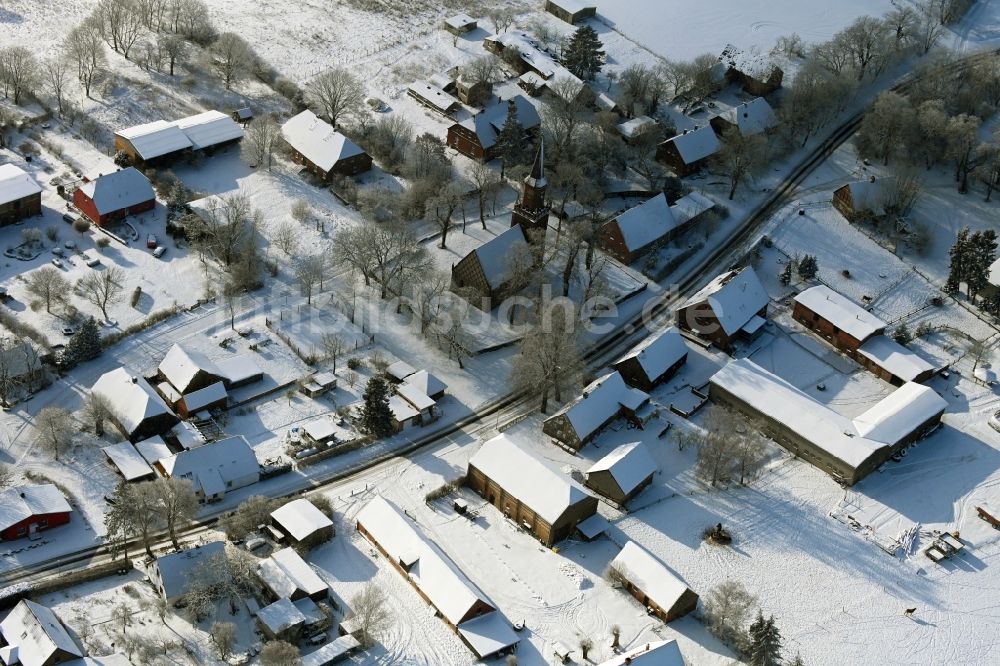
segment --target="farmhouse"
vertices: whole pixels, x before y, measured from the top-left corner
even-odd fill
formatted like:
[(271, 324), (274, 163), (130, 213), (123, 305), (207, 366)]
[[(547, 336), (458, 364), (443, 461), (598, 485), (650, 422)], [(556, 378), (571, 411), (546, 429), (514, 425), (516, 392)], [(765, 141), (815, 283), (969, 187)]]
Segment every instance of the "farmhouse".
[(654, 387), (674, 374), (687, 360), (688, 350), (678, 329), (672, 326), (649, 337), (612, 365), (628, 385), (646, 392), (652, 391)]
[(681, 651), (675, 639), (646, 643), (638, 647), (614, 656), (610, 660), (603, 662), (597, 666), (686, 666)]
[(453, 34), (458, 35), (464, 34), (476, 29), (478, 25), (476, 20), (465, 14), (458, 14), (447, 18), (444, 22), (444, 29)]
[(251, 357), (244, 355), (233, 356), (216, 363), (204, 354), (179, 343), (174, 343), (157, 368), (158, 390), (172, 403), (176, 404), (185, 416), (196, 411), (225, 405), (225, 389), (240, 387), (262, 379), (263, 373)]
[(459, 100), (439, 87), (425, 81), (418, 81), (408, 87), (408, 95), (416, 100), (426, 107), (442, 115), (449, 115), (461, 107)]
[(709, 340), (723, 351), (729, 351), (737, 338), (752, 339), (762, 330), (765, 323), (769, 298), (752, 267), (744, 267), (718, 276), (677, 309), (677, 326)]
[(358, 531), (370, 541), (414, 587), (422, 598), (433, 606), (437, 612), (479, 658), (483, 659), (502, 654), (513, 649), (519, 640), (510, 627), (490, 601), (436, 544), (425, 536), (401, 510), (382, 497), (374, 497), (358, 514), (356, 524)]
[(307, 562), (293, 548), (284, 548), (274, 552), (270, 557), (260, 561), (256, 574), (275, 599), (285, 598), (294, 601), (306, 598), (318, 601), (327, 597), (330, 589)]
[(467, 299), (470, 303), (484, 311), (489, 311), (513, 292), (511, 281), (519, 266), (523, 269), (530, 265), (533, 259), (523, 227), (516, 224), (472, 251), (452, 267), (451, 290)]
[(629, 540), (609, 566), (614, 576), (630, 594), (634, 596), (649, 612), (665, 622), (669, 622), (694, 610), (698, 601), (698, 596), (662, 562), (633, 542)]
[(272, 523), (285, 537), (287, 543), (294, 546), (301, 546), (305, 548), (311, 548), (332, 538), (334, 534), (334, 528), (332, 520), (307, 499), (300, 498), (287, 503), (270, 514)]
[(301, 164), (314, 174), (325, 180), (334, 175), (353, 176), (370, 170), (372, 166), (372, 157), (330, 125), (320, 119), (311, 111), (307, 109), (287, 121), (281, 128), (282, 135), (292, 150), (292, 157), (295, 162)]
[(545, 5), (545, 11), (553, 15), (570, 24), (574, 24), (586, 18), (591, 18), (596, 16), (596, 7), (576, 0), (546, 0)]
[(485, 49), (501, 57), (515, 68), (519, 75), (529, 72), (535, 73), (540, 79), (542, 85), (563, 68), (548, 51), (539, 46), (538, 42), (526, 33), (522, 31), (513, 29), (486, 38), (483, 43)]
[(219, 566), (219, 560), (225, 557), (225, 541), (215, 541), (188, 549), (163, 555), (156, 558), (148, 573), (151, 581), (160, 594), (169, 605), (176, 605), (189, 590), (189, 583), (196, 579), (199, 584), (203, 583), (210, 585), (218, 583), (224, 573), (224, 567)]
[(631, 264), (658, 244), (667, 242), (677, 236), (685, 230), (685, 226), (679, 224), (667, 202), (665, 195), (661, 192), (643, 203), (627, 210), (615, 218), (604, 223), (598, 230), (597, 244), (606, 252), (625, 264)]
[(31, 216), (41, 215), (41, 188), (35, 180), (29, 174), (13, 164), (2, 164), (0, 168), (0, 226), (6, 226)]
[(767, 56), (754, 49), (742, 50), (729, 43), (720, 54), (719, 61), (727, 68), (725, 76), (727, 81), (738, 84), (749, 94), (760, 96), (767, 95), (775, 91), (781, 86), (783, 78), (783, 70), (779, 67)]
[(73, 195), (73, 203), (86, 217), (99, 226), (105, 226), (111, 222), (122, 220), (128, 217), (155, 209), (155, 194), (149, 180), (133, 166), (112, 173), (103, 175), (78, 187)]
[(496, 157), (496, 139), (506, 122), (508, 114), (511, 110), (525, 132), (524, 141), (532, 141), (540, 125), (540, 118), (536, 109), (527, 99), (518, 94), (506, 101), (499, 101), (476, 114), (452, 125), (448, 130), (447, 145), (469, 158), (482, 161), (490, 161)]
[(126, 482), (148, 479), (155, 477), (156, 473), (138, 452), (131, 442), (126, 441), (104, 447), (102, 451), (108, 459), (109, 463), (113, 465)]
[(200, 502), (210, 502), (222, 499), (228, 491), (256, 483), (259, 479), (260, 468), (256, 456), (244, 438), (240, 436), (235, 436), (183, 451), (158, 461), (155, 465), (163, 476), (190, 479)]
[(92, 388), (92, 392), (103, 397), (111, 407), (112, 420), (130, 442), (137, 442), (168, 431), (179, 421), (163, 400), (144, 378), (132, 375), (122, 367), (101, 376)]
[(543, 432), (571, 449), (578, 451), (612, 421), (621, 416), (640, 427), (649, 420), (652, 410), (649, 395), (638, 389), (629, 387), (617, 370), (601, 376), (585, 388), (580, 396), (567, 404), (561, 409), (543, 422)]
[(68, 523), (72, 512), (72, 508), (57, 487), (51, 483), (31, 486), (14, 486), (0, 492), (0, 541), (7, 541), (33, 535), (40, 531)]
[(505, 435), (499, 435), (485, 443), (469, 462), (466, 479), (466, 484), (499, 509), (507, 517), (536, 537), (545, 545), (550, 546), (570, 536), (578, 524), (596, 513), (598, 501), (573, 480), (552, 468), (545, 462), (515, 443)]
[(602, 458), (587, 470), (585, 486), (622, 506), (638, 494), (651, 483), (658, 468), (650, 453), (641, 442), (632, 442), (617, 447)]
[(710, 120), (711, 127), (720, 135), (730, 129), (736, 129), (742, 136), (749, 136), (763, 133), (777, 125), (777, 118), (770, 104), (762, 97), (758, 97), (750, 101), (743, 103), (719, 114)]
[(877, 178), (872, 175), (869, 179), (851, 182), (836, 189), (833, 194), (832, 205), (849, 221), (855, 221), (866, 218), (879, 217), (885, 214), (885, 208), (886, 200), (895, 181), (893, 177)]
[(54, 612), (46, 606), (25, 599), (20, 601), (0, 623), (0, 635), (3, 639), (0, 649), (0, 662), (10, 666), (49, 666), (83, 658), (83, 653)]
[(729, 363), (711, 378), (709, 392), (711, 399), (741, 411), (754, 421), (760, 429), (789, 450), (847, 485), (853, 485), (902, 449), (927, 434), (937, 426), (947, 403), (929, 387), (909, 382), (852, 420), (819, 403), (783, 379), (763, 369), (747, 359), (740, 359)]
[(677, 176), (684, 177), (697, 172), (702, 167), (706, 160), (720, 150), (721, 144), (710, 124), (688, 130), (659, 144), (656, 153), (656, 160), (673, 170)]

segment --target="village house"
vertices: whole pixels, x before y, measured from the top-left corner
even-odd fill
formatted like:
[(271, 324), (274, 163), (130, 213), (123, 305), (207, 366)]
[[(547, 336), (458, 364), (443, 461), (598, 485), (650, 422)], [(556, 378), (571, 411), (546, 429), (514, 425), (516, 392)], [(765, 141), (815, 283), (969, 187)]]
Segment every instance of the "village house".
[(216, 364), (203, 354), (178, 343), (174, 343), (168, 351), (157, 368), (159, 380), (168, 382), (179, 394), (191, 393), (210, 386), (222, 380), (222, 374)]
[(625, 651), (598, 665), (599, 666), (687, 666), (676, 640), (671, 639), (645, 643), (635, 648)]
[(515, 225), (473, 250), (452, 267), (451, 290), (466, 299), (473, 305), (488, 312), (513, 293), (512, 281), (519, 269), (524, 271), (534, 260), (522, 225)]
[(194, 448), (184, 450), (169, 457), (158, 460), (154, 465), (163, 476), (190, 480), (200, 502), (211, 502), (223, 499), (228, 491), (240, 488), (256, 483), (259, 479), (260, 467), (253, 450), (242, 436), (233, 436)]
[(698, 172), (708, 159), (721, 149), (721, 144), (710, 124), (685, 131), (680, 134), (664, 141), (657, 146), (656, 159), (670, 169), (679, 177), (684, 177)]
[(288, 598), (281, 598), (257, 611), (256, 620), (257, 625), (269, 640), (283, 640), (288, 642), (295, 643), (300, 639), (303, 625), (306, 621), (306, 617)]
[(677, 326), (708, 340), (724, 351), (729, 351), (737, 339), (753, 340), (765, 326), (769, 296), (752, 268), (748, 266), (741, 269), (732, 270), (716, 277), (676, 310)]
[(131, 442), (126, 441), (103, 447), (102, 450), (109, 462), (118, 472), (126, 482), (130, 482), (153, 479), (156, 475), (155, 471), (137, 450)]
[(439, 615), (480, 659), (486, 659), (513, 651), (520, 640), (507, 622), (488, 598), (455, 564), (438, 545), (425, 536), (399, 508), (380, 496), (376, 496), (357, 514), (356, 529), (408, 580), (423, 599), (434, 607)]
[(821, 404), (785, 380), (763, 369), (748, 359), (739, 359), (729, 363), (710, 378), (709, 395), (713, 401), (739, 410), (751, 419), (760, 430), (790, 451), (847, 485), (853, 485), (901, 450), (937, 427), (947, 404), (933, 389), (913, 382), (907, 383), (853, 419), (846, 417)]
[(697, 605), (698, 595), (694, 592), (661, 561), (632, 541), (628, 541), (609, 566), (613, 576), (622, 586), (646, 608), (648, 613), (654, 615), (664, 622), (670, 622), (693, 611)]
[(466, 14), (461, 13), (452, 16), (446, 19), (443, 24), (444, 29), (455, 35), (461, 35), (477, 29), (478, 25), (477, 21)]
[[(527, 232), (525, 238), (529, 241), (544, 240), (544, 232), (548, 229), (549, 209), (545, 202), (547, 187), (544, 166), (544, 138), (540, 138), (539, 145), (531, 170), (522, 183), (522, 192), (512, 211), (511, 226), (520, 226)], [(537, 232), (534, 236), (531, 232)]]
[(619, 372), (627, 385), (649, 393), (659, 384), (673, 375), (687, 361), (688, 349), (677, 327), (671, 327), (650, 336), (613, 364), (613, 368)]
[(306, 109), (283, 124), (281, 128), (282, 136), (291, 148), (293, 161), (304, 166), (309, 171), (324, 180), (329, 180), (333, 175), (354, 176), (370, 170), (372, 166), (372, 157), (330, 125), (320, 119), (311, 111)]
[(640, 427), (646, 423), (652, 415), (653, 408), (646, 393), (638, 389), (629, 387), (617, 370), (603, 375), (584, 388), (582, 394), (543, 422), (543, 432), (572, 450), (578, 451), (615, 419), (621, 417)]
[(872, 175), (870, 178), (845, 184), (834, 191), (832, 202), (833, 206), (849, 221), (853, 222), (865, 219), (884, 217), (886, 200), (895, 181), (892, 177), (878, 178)]
[(135, 442), (168, 432), (179, 420), (160, 396), (148, 383), (144, 378), (133, 375), (122, 367), (102, 375), (92, 387), (92, 393), (103, 397), (111, 407), (111, 420), (129, 441)]
[(666, 243), (685, 231), (686, 225), (679, 224), (666, 200), (666, 196), (662, 192), (637, 206), (631, 208), (601, 225), (597, 232), (597, 243), (600, 248), (626, 265), (631, 264), (659, 244)]
[(493, 85), (491, 81), (483, 78), (473, 78), (468, 76), (465, 69), (460, 69), (454, 81), (456, 95), (460, 101), (466, 104), (474, 106), (480, 106), (485, 104), (491, 98), (493, 91)]
[(13, 486), (0, 492), (0, 541), (8, 541), (25, 537), (32, 537), (38, 532), (69, 523), (73, 509), (57, 487), (53, 483), (28, 486)]
[(50, 608), (26, 599), (20, 600), (0, 623), (0, 662), (8, 666), (51, 666), (83, 658), (84, 653), (67, 631), (64, 625)]
[(780, 88), (783, 80), (783, 70), (768, 56), (755, 49), (741, 49), (729, 43), (724, 49), (719, 57), (719, 62), (726, 67), (726, 80), (739, 85), (749, 94), (757, 96), (767, 95)]
[(437, 377), (425, 370), (410, 372), (403, 379), (403, 384), (410, 386), (421, 393), (436, 401), (441, 400), (444, 396), (447, 389), (447, 385)]
[(454, 124), (449, 128), (447, 136), (447, 145), (469, 158), (482, 161), (490, 161), (496, 157), (496, 139), (506, 122), (509, 109), (514, 109), (514, 115), (525, 132), (524, 142), (532, 142), (540, 126), (540, 118), (534, 106), (520, 94), (505, 101), (498, 101), (472, 116)]
[(218, 565), (225, 556), (225, 541), (215, 541), (157, 557), (148, 571), (150, 581), (169, 606), (176, 606), (190, 590), (191, 585), (202, 584), (210, 586), (218, 583), (225, 574), (224, 567)]
[(545, 11), (553, 15), (570, 24), (575, 24), (587, 18), (592, 18), (596, 16), (596, 6), (586, 4), (577, 0), (546, 0), (545, 5)]
[(318, 602), (329, 596), (329, 587), (303, 558), (292, 548), (288, 547), (276, 551), (269, 557), (260, 561), (257, 570), (257, 576), (275, 600), (284, 598), (295, 601), (308, 598)]
[(132, 164), (145, 165), (162, 164), (194, 151), (209, 153), (242, 140), (244, 133), (239, 120), (218, 111), (212, 110), (172, 121), (156, 121), (120, 130), (114, 133), (115, 151), (127, 155)]
[(73, 195), (73, 204), (92, 222), (100, 226), (106, 226), (110, 223), (123, 220), (129, 216), (153, 210), (156, 203), (155, 193), (149, 179), (133, 166), (111, 173), (102, 175), (92, 181), (86, 181), (76, 189)]
[(205, 355), (176, 342), (169, 350), (157, 368), (157, 391), (181, 416), (186, 418), (202, 410), (224, 409), (228, 404), (228, 389), (238, 388), (262, 380), (263, 374), (252, 358), (246, 355), (236, 355), (217, 362), (211, 360)]
[(0, 226), (5, 226), (33, 216), (42, 215), (41, 200), (42, 189), (30, 174), (12, 164), (1, 164), (0, 169)]
[(500, 435), (484, 443), (469, 461), (466, 479), (466, 484), (515, 523), (526, 530), (545, 545), (550, 546), (572, 535), (579, 524), (596, 513), (598, 500), (586, 492), (583, 487), (504, 435)]
[(281, 506), (270, 514), (272, 525), (285, 536), (285, 542), (294, 547), (308, 549), (330, 540), (334, 535), (334, 525), (332, 520), (307, 499), (303, 498), (298, 498)]
[(720, 137), (726, 130), (735, 129), (743, 136), (750, 136), (763, 133), (776, 126), (778, 122), (775, 114), (769, 103), (762, 97), (758, 97), (750, 101), (742, 103), (721, 113), (710, 120), (710, 125)]
[(408, 95), (416, 100), (424, 106), (439, 114), (447, 116), (461, 108), (461, 101), (441, 88), (427, 81), (417, 81), (409, 86), (407, 91)]
[(652, 482), (658, 467), (646, 447), (640, 442), (632, 442), (617, 447), (598, 461), (587, 470), (585, 486), (621, 506), (633, 498)]

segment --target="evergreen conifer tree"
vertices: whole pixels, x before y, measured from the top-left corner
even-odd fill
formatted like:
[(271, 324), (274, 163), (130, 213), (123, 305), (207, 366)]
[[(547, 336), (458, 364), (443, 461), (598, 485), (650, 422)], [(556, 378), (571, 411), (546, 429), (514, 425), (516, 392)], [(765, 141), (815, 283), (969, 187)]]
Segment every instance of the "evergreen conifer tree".
[(816, 258), (811, 255), (805, 255), (798, 264), (797, 270), (800, 277), (807, 280), (814, 278), (818, 272), (818, 264)]
[(949, 251), (950, 260), (949, 275), (945, 287), (946, 294), (954, 294), (958, 293), (964, 280), (967, 271), (966, 266), (969, 254), (970, 242), (970, 231), (967, 227), (962, 229), (957, 233), (956, 240), (954, 244)]
[(102, 351), (99, 333), (96, 321), (92, 318), (87, 318), (74, 335), (70, 338), (63, 356), (63, 362), (65, 366), (70, 367), (97, 357)]
[(363, 430), (374, 437), (384, 437), (390, 435), (394, 432), (392, 420), (392, 413), (389, 407), (389, 388), (385, 379), (376, 375), (368, 381), (363, 397), (364, 404), (361, 417)]
[(518, 119), (516, 106), (514, 102), (510, 102), (504, 124), (497, 135), (495, 143), (496, 154), (501, 160), (501, 178), (504, 177), (506, 168), (524, 162), (525, 152), (524, 128)]
[(758, 616), (749, 629), (749, 646), (748, 663), (752, 666), (779, 666), (781, 662), (781, 635), (775, 624), (773, 615), (766, 620), (758, 609)]
[(567, 69), (580, 79), (589, 80), (593, 79), (603, 66), (604, 54), (601, 43), (595, 30), (588, 25), (583, 25), (574, 33), (564, 53), (563, 62)]

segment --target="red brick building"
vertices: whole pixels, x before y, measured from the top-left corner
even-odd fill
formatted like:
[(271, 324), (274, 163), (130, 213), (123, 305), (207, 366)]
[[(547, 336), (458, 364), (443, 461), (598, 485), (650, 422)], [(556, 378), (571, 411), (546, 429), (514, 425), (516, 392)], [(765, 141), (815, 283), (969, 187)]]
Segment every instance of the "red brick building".
[(525, 132), (524, 141), (532, 141), (540, 126), (540, 118), (535, 108), (527, 99), (519, 94), (504, 102), (497, 102), (475, 115), (451, 126), (448, 131), (447, 144), (465, 156), (482, 161), (489, 161), (497, 157), (496, 150), (497, 136), (505, 125), (509, 112), (512, 112)]
[[(527, 231), (531, 230), (544, 232), (548, 227), (549, 209), (545, 202), (547, 183), (544, 172), (544, 141), (541, 140), (530, 174), (524, 179), (522, 194), (515, 206), (512, 215), (511, 226), (520, 226)], [(528, 241), (532, 241), (532, 235), (527, 234)]]
[(74, 192), (73, 203), (86, 217), (99, 226), (104, 226), (111, 222), (122, 220), (128, 216), (142, 213), (155, 208), (155, 193), (150, 182), (143, 174), (132, 166), (113, 173), (103, 175), (92, 181), (87, 181)]
[(333, 175), (352, 176), (369, 171), (373, 162), (371, 156), (344, 135), (319, 118), (312, 111), (306, 110), (287, 121), (281, 128), (282, 136), (291, 148), (293, 160), (324, 180), (329, 180)]
[(668, 167), (680, 178), (697, 172), (711, 156), (715, 154), (722, 146), (710, 124), (690, 130), (686, 130), (681, 134), (667, 140), (658, 145), (656, 153), (656, 160)]

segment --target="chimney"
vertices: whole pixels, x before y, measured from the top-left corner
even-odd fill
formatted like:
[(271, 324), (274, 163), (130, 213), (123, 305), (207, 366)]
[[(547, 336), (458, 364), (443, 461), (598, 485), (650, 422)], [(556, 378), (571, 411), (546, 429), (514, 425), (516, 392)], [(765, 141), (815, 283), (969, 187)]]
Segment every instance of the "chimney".
[(876, 177), (873, 175), (871, 175), (869, 181), (869, 182), (873, 183), (876, 181)]
[(133, 375), (130, 379), (131, 383), (136, 384), (137, 384), (138, 378), (134, 376)]

